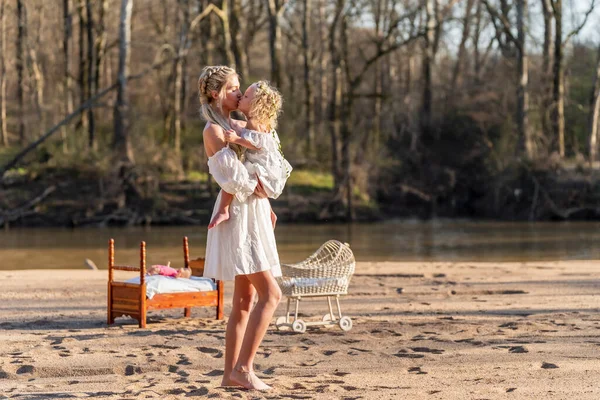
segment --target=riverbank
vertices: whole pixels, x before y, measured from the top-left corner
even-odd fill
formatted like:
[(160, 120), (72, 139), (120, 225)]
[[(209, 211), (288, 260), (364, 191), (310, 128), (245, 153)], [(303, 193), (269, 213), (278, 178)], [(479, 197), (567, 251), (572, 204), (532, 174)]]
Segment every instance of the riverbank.
[[(220, 388), (225, 322), (211, 320), (208, 310), (193, 310), (193, 319), (182, 319), (180, 310), (150, 312), (149, 328), (141, 331), (131, 320), (120, 320), (115, 327), (106, 327), (106, 271), (72, 270), (46, 270), (0, 271), (3, 290), (0, 294), (0, 341), (0, 394), (32, 399), (70, 396), (94, 398), (180, 398), (186, 396), (237, 398), (273, 398), (458, 399), (510, 399), (517, 398), (598, 399), (600, 392), (597, 383), (600, 378), (600, 341), (598, 337), (600, 326), (598, 261), (566, 261), (558, 262), (501, 263), (401, 262), (359, 262), (347, 296), (341, 300), (343, 312), (353, 318), (354, 328), (347, 333), (335, 328), (313, 329), (302, 335), (276, 331), (272, 325), (255, 362), (258, 373), (275, 388), (267, 395)], [(307, 320), (320, 318), (326, 308), (325, 302), (307, 301), (300, 307)], [(231, 301), (231, 284), (226, 285), (226, 315)], [(285, 311), (281, 304), (277, 316)]]

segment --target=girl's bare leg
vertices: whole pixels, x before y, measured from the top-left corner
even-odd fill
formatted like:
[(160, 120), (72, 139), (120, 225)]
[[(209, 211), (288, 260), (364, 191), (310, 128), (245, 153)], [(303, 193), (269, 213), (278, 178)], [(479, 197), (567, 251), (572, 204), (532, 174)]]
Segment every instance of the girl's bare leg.
[(227, 326), (226, 335), (225, 358), (224, 373), (221, 386), (238, 386), (236, 382), (231, 381), (230, 376), (238, 359), (250, 313), (256, 291), (245, 275), (239, 275), (235, 277), (232, 309)]
[(221, 191), (221, 196), (219, 204), (218, 212), (212, 219), (209, 225), (208, 224), (208, 229), (211, 229), (223, 222), (229, 220), (229, 206), (233, 199), (233, 195), (228, 193), (224, 191)]
[(250, 314), (242, 344), (236, 364), (230, 375), (230, 380), (247, 389), (267, 390), (271, 388), (263, 382), (254, 374), (253, 367), (253, 361), (259, 346), (266, 332), (273, 315), (281, 298), (282, 294), (278, 285), (270, 270), (251, 274), (246, 276), (258, 293), (258, 302)]

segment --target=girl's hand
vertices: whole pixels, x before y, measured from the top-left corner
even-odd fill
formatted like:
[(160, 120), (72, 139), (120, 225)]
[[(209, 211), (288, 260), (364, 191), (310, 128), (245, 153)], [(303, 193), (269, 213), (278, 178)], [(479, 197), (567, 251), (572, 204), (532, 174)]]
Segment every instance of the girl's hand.
[(226, 130), (228, 131), (224, 131), (224, 138), (226, 142), (235, 143), (240, 139), (240, 135), (239, 137), (235, 130)]
[(273, 228), (274, 230), (276, 225), (277, 219), (277, 217), (273, 210), (271, 208), (271, 213), (270, 215)]

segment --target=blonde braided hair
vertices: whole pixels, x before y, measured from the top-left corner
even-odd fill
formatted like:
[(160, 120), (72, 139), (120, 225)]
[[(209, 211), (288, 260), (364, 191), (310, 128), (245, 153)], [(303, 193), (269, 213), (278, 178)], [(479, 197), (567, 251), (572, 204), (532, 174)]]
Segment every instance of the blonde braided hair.
[[(220, 125), (223, 129), (227, 130), (231, 129), (228, 119), (222, 115), (222, 101), (225, 96), (226, 84), (232, 76), (237, 76), (236, 71), (229, 66), (207, 66), (203, 68), (198, 81), (198, 87), (201, 116), (206, 120), (214, 124)], [(219, 93), (216, 100), (212, 95), (213, 90)]]
[(267, 81), (262, 80), (255, 83), (256, 87), (253, 99), (251, 103), (248, 117), (254, 120), (260, 125), (264, 126), (269, 132), (276, 128), (277, 124), (277, 118), (281, 113), (283, 100), (281, 95), (278, 90)]

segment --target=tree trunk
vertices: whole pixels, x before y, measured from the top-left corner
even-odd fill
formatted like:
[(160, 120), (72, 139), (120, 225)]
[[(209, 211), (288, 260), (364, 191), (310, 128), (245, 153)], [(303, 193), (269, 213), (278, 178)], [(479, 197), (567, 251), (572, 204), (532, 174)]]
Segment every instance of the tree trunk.
[[(426, 0), (426, 24), (425, 47), (423, 51), (422, 73), (423, 75), (423, 93), (421, 111), (421, 135), (427, 132), (431, 129), (432, 119), (432, 75), (435, 53), (434, 47), (435, 43), (435, 35), (436, 27), (435, 12), (437, 0)], [(413, 151), (417, 149), (412, 148)]]
[(284, 2), (280, 0), (267, 0), (267, 8), (269, 19), (269, 43), (271, 66), (271, 80), (276, 87), (281, 89), (282, 78), (281, 77), (281, 51), (282, 47), (281, 38), (281, 29), (279, 21), (280, 15), (283, 9)]
[(320, 52), (319, 57), (320, 61), (318, 78), (319, 96), (319, 103), (320, 111), (319, 115), (321, 132), (326, 132), (327, 108), (327, 59), (327, 36), (326, 13), (326, 0), (320, 0), (319, 5), (319, 24), (320, 46)]
[(329, 49), (331, 57), (332, 72), (331, 85), (331, 93), (329, 96), (329, 119), (331, 126), (330, 130), (331, 146), (331, 170), (334, 181), (334, 193), (339, 193), (341, 184), (340, 152), (339, 143), (341, 123), (342, 80), (341, 59), (336, 44), (336, 35), (337, 25), (343, 9), (345, 0), (337, 0), (335, 15), (329, 31)]
[(231, 44), (235, 59), (235, 63), (236, 69), (241, 75), (242, 80), (246, 80), (249, 79), (248, 61), (248, 57), (243, 45), (241, 23), (241, 0), (225, 0), (230, 2), (230, 12)]
[(540, 116), (543, 134), (546, 137), (551, 137), (550, 110), (552, 106), (552, 87), (549, 83), (551, 75), (551, 60), (552, 38), (552, 5), (549, 3), (553, 0), (541, 0), (543, 13), (544, 25), (543, 60), (542, 58), (542, 73), (543, 77), (542, 82), (542, 95)]
[(593, 168), (594, 163), (597, 159), (598, 151), (598, 129), (600, 109), (600, 46), (598, 49), (598, 57), (595, 76), (590, 97), (590, 113), (588, 125), (589, 135), (589, 156), (590, 164)]
[(303, 61), (304, 67), (304, 103), (305, 119), (306, 149), (306, 157), (314, 156), (315, 152), (314, 109), (314, 98), (311, 75), (312, 65), (309, 43), (311, 15), (311, 0), (304, 0), (303, 5), (302, 25), (303, 29), (302, 34)]
[(101, 74), (102, 64), (104, 60), (105, 56), (107, 35), (106, 31), (105, 22), (105, 18), (107, 10), (107, 0), (100, 0), (99, 6), (98, 19), (96, 26), (97, 35), (96, 44), (95, 59), (96, 63), (94, 71), (95, 72), (94, 79), (94, 83), (95, 91), (97, 91), (101, 84), (100, 80)]
[[(94, 96), (95, 94), (95, 75), (94, 68), (96, 64), (94, 61), (94, 24), (92, 10), (92, 5), (90, 0), (85, 0), (86, 12), (86, 16), (87, 24), (86, 22), (87, 34), (87, 93), (86, 100)], [(95, 131), (95, 125), (94, 112), (92, 107), (90, 107), (87, 112), (88, 118), (88, 147), (91, 151), (96, 148)]]
[(8, 138), (7, 122), (6, 103), (6, 71), (5, 60), (6, 38), (6, 25), (5, 10), (6, 0), (0, 0), (0, 140), (3, 146), (8, 147), (9, 143)]
[(530, 134), (528, 113), (529, 113), (528, 73), (528, 59), (526, 43), (526, 25), (528, 10), (527, 0), (517, 0), (517, 22), (519, 49), (518, 56), (518, 72), (519, 76), (518, 80), (517, 97), (517, 125), (519, 134), (520, 152), (525, 154), (527, 159), (533, 159), (533, 142)]
[(17, 51), (16, 58), (17, 80), (17, 93), (19, 108), (18, 107), (19, 130), (19, 139), (20, 145), (24, 145), (26, 141), (24, 115), (24, 88), (25, 84), (24, 79), (24, 60), (25, 62), (24, 44), (26, 36), (26, 24), (25, 13), (26, 11), (22, 0), (17, 0), (17, 9), (18, 31), (16, 50)]
[(130, 123), (129, 118), (127, 87), (127, 78), (129, 71), (130, 50), (131, 36), (131, 20), (133, 0), (121, 0), (121, 11), (119, 29), (119, 52), (118, 75), (117, 99), (114, 109), (114, 137), (113, 146), (117, 151), (120, 158), (123, 162), (128, 163), (133, 162), (133, 156), (130, 145), (129, 134)]
[[(79, 90), (79, 103), (82, 104), (86, 101), (87, 97), (86, 73), (87, 73), (86, 65), (85, 44), (85, 36), (86, 32), (85, 21), (85, 15), (84, 11), (85, 7), (85, 0), (78, 0), (77, 11), (78, 9), (79, 23), (78, 50), (79, 60), (78, 82)], [(87, 125), (86, 113), (82, 113), (76, 128), (85, 128)]]
[(178, 0), (178, 18), (180, 27), (179, 36), (179, 45), (178, 54), (179, 58), (175, 62), (175, 85), (173, 105), (174, 131), (174, 148), (176, 156), (180, 157), (181, 143), (181, 125), (182, 103), (182, 98), (184, 75), (183, 61), (186, 51), (189, 20), (188, 4), (188, 0)]
[(562, 0), (554, 0), (554, 5), (555, 31), (554, 59), (553, 68), (553, 114), (553, 128), (554, 138), (558, 140), (558, 146), (559, 154), (562, 159), (565, 155), (564, 120), (564, 76), (562, 30)]
[(342, 144), (341, 155), (341, 159), (343, 190), (346, 196), (346, 221), (353, 221), (355, 218), (355, 214), (353, 198), (353, 181), (352, 179), (350, 146), (351, 142), (351, 134), (350, 125), (353, 119), (353, 111), (354, 89), (356, 88), (349, 84), (350, 79), (348, 67), (350, 63), (348, 45), (348, 34), (347, 17), (343, 16), (341, 23), (341, 31), (342, 63), (345, 65), (347, 85), (347, 92), (342, 95), (341, 124), (341, 138)]
[(458, 51), (457, 58), (454, 68), (451, 84), (451, 93), (453, 97), (456, 90), (457, 86), (466, 51), (466, 43), (470, 35), (471, 17), (471, 12), (474, 4), (474, 0), (467, 0), (464, 19), (463, 20), (463, 28), (462, 33), (461, 40)]
[[(72, 27), (71, 0), (63, 0), (63, 21), (64, 25), (63, 42), (63, 48), (64, 70), (63, 76), (64, 110), (65, 115), (70, 115), (73, 111), (73, 101), (72, 82), (70, 65), (71, 61), (71, 49)], [(62, 145), (64, 153), (68, 152), (67, 131), (67, 126), (62, 126), (61, 131)]]
[(480, 39), (483, 28), (482, 27), (482, 14), (483, 4), (480, 0), (477, 4), (475, 15), (475, 27), (473, 40), (474, 54), (474, 61), (473, 63), (474, 67), (475, 85), (479, 85), (480, 80), (481, 76), (482, 62), (482, 58), (480, 53), (479, 44)]

